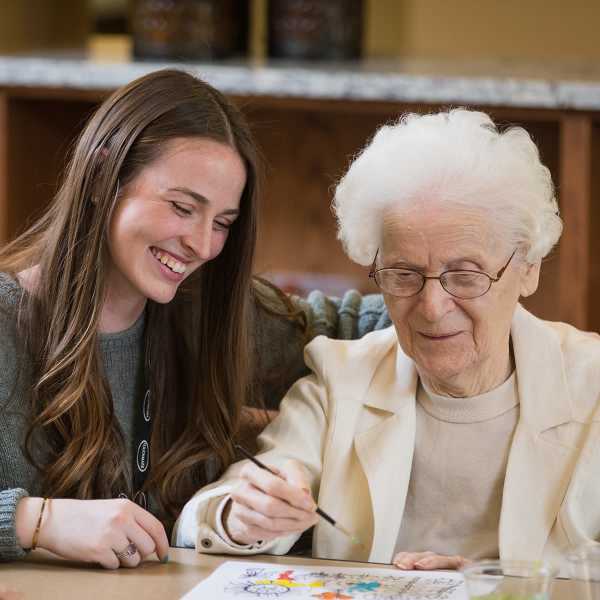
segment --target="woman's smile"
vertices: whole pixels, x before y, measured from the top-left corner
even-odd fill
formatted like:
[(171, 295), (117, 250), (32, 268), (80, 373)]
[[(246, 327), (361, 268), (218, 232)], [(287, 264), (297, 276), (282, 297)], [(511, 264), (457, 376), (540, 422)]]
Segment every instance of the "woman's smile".
[(176, 282), (180, 282), (185, 278), (188, 265), (167, 251), (151, 246), (150, 251), (159, 269), (160, 273), (170, 280)]
[(419, 332), (419, 335), (426, 340), (436, 342), (451, 340), (457, 337), (463, 332), (458, 331), (457, 332), (445, 333), (434, 333), (436, 334), (429, 333)]

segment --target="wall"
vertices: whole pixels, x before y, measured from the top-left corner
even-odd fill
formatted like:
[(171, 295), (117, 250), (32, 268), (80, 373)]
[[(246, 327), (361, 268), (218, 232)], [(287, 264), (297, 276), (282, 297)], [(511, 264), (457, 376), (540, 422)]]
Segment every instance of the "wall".
[[(496, 0), (366, 0), (366, 21), (364, 47), (366, 56), (437, 59), (515, 59), (532, 60), (565, 59), (600, 60), (600, 3), (596, 0)], [(263, 55), (267, 0), (254, 0), (254, 23), (252, 41), (255, 55)]]
[(89, 30), (88, 7), (87, 0), (2, 0), (0, 4), (0, 52), (6, 53), (33, 50), (47, 48), (60, 48), (79, 47), (84, 45)]
[(367, 54), (373, 56), (398, 56), (408, 58), (488, 59), (493, 58), (534, 60), (572, 59), (600, 60), (600, 1), (590, 0), (368, 0), (367, 25), (365, 44)]
[[(495, 58), (533, 60), (578, 59), (594, 61), (600, 59), (600, 2), (596, 0), (366, 0), (365, 54), (376, 57), (398, 56), (402, 58), (483, 59)], [(3, 0), (0, 4), (0, 53), (48, 47), (82, 46), (90, 21), (88, 13), (99, 9), (126, 10), (127, 0)], [(265, 37), (266, 0), (249, 0), (253, 7), (253, 25), (251, 39), (253, 55), (264, 55)]]

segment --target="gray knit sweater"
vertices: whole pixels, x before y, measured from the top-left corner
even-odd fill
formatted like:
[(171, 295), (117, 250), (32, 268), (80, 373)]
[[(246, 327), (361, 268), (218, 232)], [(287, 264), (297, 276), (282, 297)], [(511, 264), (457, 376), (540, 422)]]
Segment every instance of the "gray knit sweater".
[[(268, 407), (275, 408), (289, 386), (307, 372), (302, 356), (304, 345), (315, 336), (322, 334), (341, 339), (357, 338), (374, 329), (379, 329), (390, 324), (381, 296), (362, 296), (356, 292), (348, 292), (343, 299), (329, 298), (318, 292), (313, 292), (307, 300), (294, 299), (295, 306), (305, 313), (308, 326), (306, 333), (288, 321), (274, 316), (257, 304), (255, 318), (255, 350), (258, 364), (256, 382)], [(27, 460), (22, 451), (31, 384), (27, 358), (20, 347), (15, 328), (16, 307), (23, 292), (16, 282), (6, 274), (0, 273), (0, 562), (25, 556), (25, 551), (16, 543), (15, 514), (18, 501), (26, 495), (39, 495), (39, 478), (34, 468)], [(122, 459), (131, 463), (133, 455), (132, 434), (136, 405), (143, 396), (143, 353), (144, 315), (127, 331), (100, 335), (100, 346), (105, 372), (111, 391), (116, 415), (129, 451)]]
[[(17, 502), (25, 495), (39, 495), (39, 478), (34, 467), (28, 462), (22, 451), (31, 384), (27, 363), (15, 333), (15, 313), (22, 291), (10, 277), (0, 273), (0, 560), (8, 560), (23, 556), (25, 551), (17, 545), (15, 527), (15, 513)], [(133, 456), (132, 441), (135, 401), (143, 396), (144, 375), (143, 370), (143, 350), (144, 314), (130, 329), (114, 334), (100, 335), (100, 346), (106, 375), (111, 389), (116, 415), (121, 427), (129, 450), (123, 460), (131, 462)]]

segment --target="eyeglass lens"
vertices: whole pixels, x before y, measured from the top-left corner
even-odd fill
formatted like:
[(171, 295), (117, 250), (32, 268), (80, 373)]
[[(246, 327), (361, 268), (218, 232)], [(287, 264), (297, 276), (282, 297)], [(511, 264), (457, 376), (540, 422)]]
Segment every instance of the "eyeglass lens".
[[(378, 285), (383, 291), (392, 295), (403, 297), (407, 297), (418, 294), (424, 286), (427, 278), (420, 273), (411, 270), (395, 269), (383, 269), (375, 272), (375, 278)], [(439, 280), (443, 288), (452, 295), (461, 298), (474, 298), (487, 292), (491, 285), (491, 279), (484, 273), (465, 271), (450, 271), (440, 275)]]

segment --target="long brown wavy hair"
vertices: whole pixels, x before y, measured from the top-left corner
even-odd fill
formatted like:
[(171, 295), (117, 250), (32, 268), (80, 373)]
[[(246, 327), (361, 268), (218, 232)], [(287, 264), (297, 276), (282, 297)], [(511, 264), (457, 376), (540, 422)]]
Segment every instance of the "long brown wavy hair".
[[(233, 440), (239, 428), (241, 409), (251, 392), (250, 376), (252, 371), (249, 332), (251, 325), (251, 273), (256, 235), (256, 205), (258, 182), (257, 152), (244, 117), (222, 94), (195, 77), (179, 70), (162, 70), (142, 77), (113, 93), (94, 114), (75, 143), (58, 192), (45, 214), (20, 236), (0, 251), (0, 269), (13, 275), (36, 266), (35, 293), (24, 294), (19, 310), (18, 325), (33, 372), (30, 419), (24, 446), (28, 458), (39, 470), (44, 495), (85, 499), (114, 497), (124, 489), (132, 490), (129, 471), (123, 460), (125, 446), (102, 365), (98, 342), (98, 324), (106, 291), (105, 284), (110, 260), (107, 245), (108, 224), (120, 192), (176, 138), (205, 137), (233, 147), (245, 163), (247, 180), (236, 219), (221, 254), (183, 281), (172, 302), (164, 305), (147, 301), (145, 356), (150, 366), (150, 387), (153, 400), (153, 428), (151, 442), (151, 470), (145, 486), (156, 498), (164, 522), (170, 525), (182, 506), (204, 480), (203, 462), (210, 457), (223, 469), (234, 459)], [(34, 439), (43, 439), (45, 459), (39, 460)]]

